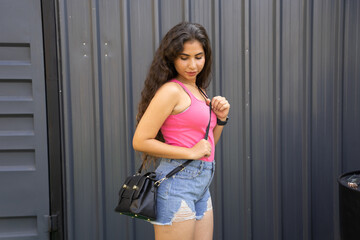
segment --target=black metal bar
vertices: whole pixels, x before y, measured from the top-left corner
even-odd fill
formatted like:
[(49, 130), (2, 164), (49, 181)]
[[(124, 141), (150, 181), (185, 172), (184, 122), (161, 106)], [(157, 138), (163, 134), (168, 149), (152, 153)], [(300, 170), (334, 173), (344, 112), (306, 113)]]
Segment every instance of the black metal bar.
[(65, 186), (63, 180), (63, 164), (61, 142), (62, 137), (61, 128), (61, 118), (60, 85), (59, 73), (57, 37), (58, 36), (56, 20), (56, 0), (41, 0), (42, 14), (44, 57), (45, 82), (46, 88), (46, 94), (48, 134), (48, 148), (49, 170), (49, 182), (50, 204), (50, 215), (57, 215), (57, 230), (50, 233), (50, 239), (65, 239), (64, 224), (64, 206), (63, 195)]

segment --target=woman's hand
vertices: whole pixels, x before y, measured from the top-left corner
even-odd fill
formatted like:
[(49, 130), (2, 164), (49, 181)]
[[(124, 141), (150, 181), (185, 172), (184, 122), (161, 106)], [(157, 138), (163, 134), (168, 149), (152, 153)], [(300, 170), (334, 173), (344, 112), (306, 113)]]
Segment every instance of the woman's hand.
[(204, 139), (201, 140), (191, 148), (191, 150), (192, 154), (191, 159), (199, 159), (203, 157), (209, 157), (211, 154), (211, 145), (209, 141)]
[[(211, 99), (212, 109), (216, 115), (220, 120), (225, 121), (229, 113), (230, 107), (230, 105), (226, 98), (221, 96), (216, 96)], [(210, 103), (210, 99), (208, 99), (207, 102), (208, 105)]]

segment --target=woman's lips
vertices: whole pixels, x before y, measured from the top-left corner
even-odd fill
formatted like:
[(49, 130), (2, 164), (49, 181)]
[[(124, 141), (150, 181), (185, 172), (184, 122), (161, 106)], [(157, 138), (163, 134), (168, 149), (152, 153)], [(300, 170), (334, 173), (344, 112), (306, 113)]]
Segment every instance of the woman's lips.
[(197, 73), (198, 72), (185, 72), (190, 76), (195, 76)]

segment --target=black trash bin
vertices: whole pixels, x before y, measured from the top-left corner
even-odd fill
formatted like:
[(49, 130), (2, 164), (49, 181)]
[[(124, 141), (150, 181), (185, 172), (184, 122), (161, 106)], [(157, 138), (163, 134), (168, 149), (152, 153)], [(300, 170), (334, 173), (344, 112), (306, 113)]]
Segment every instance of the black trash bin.
[(338, 178), (339, 188), (339, 200), (340, 220), (340, 224), (341, 240), (360, 240), (360, 171), (355, 171), (353, 172), (345, 173)]

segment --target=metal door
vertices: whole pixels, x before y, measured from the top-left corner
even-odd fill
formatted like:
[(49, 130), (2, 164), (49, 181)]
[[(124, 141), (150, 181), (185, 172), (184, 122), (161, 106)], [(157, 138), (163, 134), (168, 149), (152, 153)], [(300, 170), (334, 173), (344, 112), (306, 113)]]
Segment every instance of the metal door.
[(49, 239), (47, 229), (49, 209), (47, 138), (47, 133), (44, 72), (41, 13), (41, 5), (40, 0), (1, 0), (0, 5), (0, 239)]

